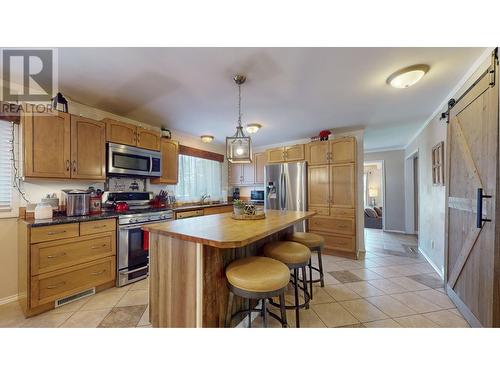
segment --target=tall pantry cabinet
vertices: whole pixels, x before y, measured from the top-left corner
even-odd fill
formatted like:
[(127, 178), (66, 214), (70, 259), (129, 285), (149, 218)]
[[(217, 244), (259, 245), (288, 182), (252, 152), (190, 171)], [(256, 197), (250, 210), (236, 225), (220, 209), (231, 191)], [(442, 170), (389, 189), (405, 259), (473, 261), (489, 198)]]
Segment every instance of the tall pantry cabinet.
[(309, 220), (309, 231), (325, 237), (325, 249), (327, 253), (341, 253), (350, 257), (356, 257), (356, 139), (352, 137), (345, 137), (328, 141), (312, 142), (306, 145), (306, 159), (308, 163), (308, 210), (318, 213)]

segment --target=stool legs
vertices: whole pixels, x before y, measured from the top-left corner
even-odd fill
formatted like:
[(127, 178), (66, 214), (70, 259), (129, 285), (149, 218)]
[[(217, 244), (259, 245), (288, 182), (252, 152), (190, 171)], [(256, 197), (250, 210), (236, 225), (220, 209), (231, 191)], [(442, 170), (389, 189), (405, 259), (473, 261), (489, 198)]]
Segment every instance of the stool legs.
[(264, 328), (267, 328), (267, 298), (266, 300), (265, 298), (261, 300), (262, 305), (263, 323)]
[(305, 306), (306, 309), (309, 309), (309, 300), (313, 297), (309, 296), (309, 299), (307, 299), (307, 292), (308, 290), (307, 285), (306, 266), (304, 266), (301, 268), (302, 272), (302, 276), (304, 295), (304, 301), (308, 300), (307, 301), (307, 302)]
[(287, 328), (288, 326), (286, 313), (285, 300), (285, 296), (283, 292), (279, 297), (280, 307), (281, 318), (282, 322), (282, 326), (283, 328)]
[(232, 314), (232, 306), (234, 297), (234, 293), (231, 291), (229, 291), (228, 301), (226, 313), (225, 323), (225, 327), (228, 328), (230, 327)]
[(249, 297), (248, 300), (248, 327), (251, 328), (252, 326), (251, 311), (252, 310), (251, 301), (252, 301)]
[[(324, 287), (324, 277), (322, 259), (322, 247), (320, 247), (318, 251), (318, 264), (320, 275), (320, 283), (321, 287)], [(311, 279), (312, 281), (312, 278)]]
[(296, 325), (297, 328), (300, 328), (299, 309), (299, 304), (298, 285), (298, 270), (296, 267), (293, 272), (294, 282), (294, 289), (295, 305)]
[(308, 264), (309, 269), (309, 273), (310, 287), (310, 299), (313, 299), (313, 275), (312, 270), (313, 272), (312, 263), (312, 256), (311, 259), (309, 261), (309, 266)]

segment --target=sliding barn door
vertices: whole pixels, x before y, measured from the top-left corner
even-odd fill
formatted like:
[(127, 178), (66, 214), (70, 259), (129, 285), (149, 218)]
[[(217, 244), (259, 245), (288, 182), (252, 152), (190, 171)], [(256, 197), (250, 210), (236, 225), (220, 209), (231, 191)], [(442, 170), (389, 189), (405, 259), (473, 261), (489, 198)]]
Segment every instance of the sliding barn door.
[(496, 213), (498, 182), (498, 87), (494, 82), (494, 75), (487, 74), (451, 109), (448, 131), (448, 182), (447, 239), (446, 280), (447, 292), (472, 326), (499, 326), (498, 311), (498, 279), (495, 273), (495, 262), (497, 258)]

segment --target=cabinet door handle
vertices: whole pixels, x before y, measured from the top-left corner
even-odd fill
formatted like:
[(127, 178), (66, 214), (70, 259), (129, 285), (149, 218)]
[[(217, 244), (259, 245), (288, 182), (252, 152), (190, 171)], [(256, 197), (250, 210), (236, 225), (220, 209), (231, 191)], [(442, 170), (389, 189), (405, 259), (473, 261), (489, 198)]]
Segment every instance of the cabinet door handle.
[(46, 289), (56, 289), (60, 287), (65, 285), (67, 283), (63, 281), (61, 282), (59, 282), (59, 283), (47, 286)]
[(91, 273), (91, 276), (97, 276), (102, 274), (106, 272), (105, 268), (104, 270), (99, 271)]
[(70, 171), (70, 160), (66, 160), (66, 171)]
[(52, 231), (47, 233), (47, 235), (53, 235), (66, 233), (66, 230), (62, 230), (60, 231)]
[(73, 160), (73, 172), (76, 172), (77, 170), (77, 164), (76, 160)]
[(94, 226), (93, 229), (107, 228), (106, 227), (106, 225), (101, 225), (97, 226)]
[(90, 248), (93, 249), (103, 248), (107, 246), (107, 244), (103, 244), (99, 245), (95, 245)]
[(60, 257), (65, 256), (68, 254), (65, 252), (60, 253), (55, 255), (47, 255), (47, 258), (50, 259), (54, 259)]
[(345, 225), (338, 225), (339, 228), (344, 229), (348, 227)]

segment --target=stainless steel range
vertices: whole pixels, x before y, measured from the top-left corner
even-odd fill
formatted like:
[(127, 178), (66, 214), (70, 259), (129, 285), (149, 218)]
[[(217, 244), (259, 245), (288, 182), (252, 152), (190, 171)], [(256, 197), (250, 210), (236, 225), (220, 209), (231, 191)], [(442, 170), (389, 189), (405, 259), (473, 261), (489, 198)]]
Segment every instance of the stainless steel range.
[(149, 243), (149, 238), (148, 233), (141, 230), (141, 226), (146, 223), (158, 223), (173, 220), (173, 211), (170, 209), (154, 209), (149, 207), (148, 203), (154, 194), (149, 192), (106, 192), (103, 198), (105, 205), (109, 211), (114, 208), (117, 202), (125, 202), (128, 206), (128, 211), (123, 212), (119, 212), (118, 222), (117, 245), (117, 287), (123, 286), (148, 277)]

